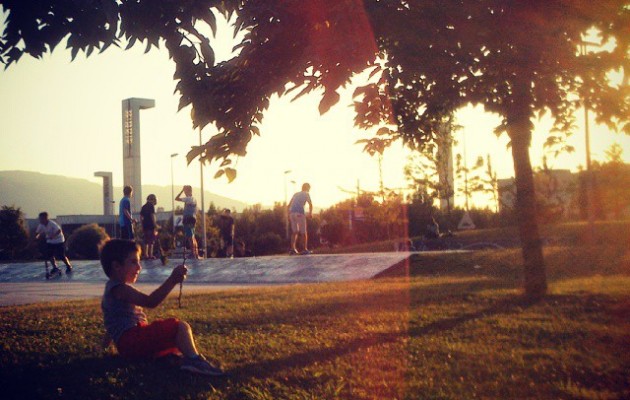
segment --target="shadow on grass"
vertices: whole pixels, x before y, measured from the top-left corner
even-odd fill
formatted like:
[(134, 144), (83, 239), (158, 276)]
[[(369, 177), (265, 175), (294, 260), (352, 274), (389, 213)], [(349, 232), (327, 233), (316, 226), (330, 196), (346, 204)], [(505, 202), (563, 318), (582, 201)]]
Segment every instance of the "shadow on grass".
[(131, 362), (116, 356), (106, 356), (80, 359), (64, 362), (58, 358), (55, 362), (49, 364), (35, 363), (17, 366), (11, 369), (3, 368), (0, 374), (0, 381), (3, 399), (57, 399), (61, 398), (74, 399), (129, 399), (133, 398), (154, 399), (180, 398), (184, 393), (194, 398), (199, 394), (212, 390), (212, 383), (218, 380), (193, 375), (181, 371), (174, 366), (158, 362)]
[[(326, 320), (337, 320), (342, 321), (351, 320), (361, 315), (368, 315), (375, 312), (399, 312), (409, 309), (411, 300), (416, 308), (431, 304), (447, 305), (461, 302), (463, 298), (484, 290), (496, 289), (502, 285), (498, 281), (486, 279), (473, 279), (460, 282), (445, 282), (420, 286), (410, 283), (394, 288), (374, 286), (369, 286), (359, 291), (350, 290), (331, 296), (319, 297), (315, 294), (307, 297), (308, 301), (275, 303), (278, 308), (265, 308), (262, 304), (257, 313), (249, 313), (233, 318), (225, 318), (220, 321), (221, 325), (231, 330), (250, 331), (254, 333), (264, 326), (292, 325), (297, 326), (303, 325), (307, 322), (312, 323), (319, 323)], [(187, 319), (192, 326), (202, 328), (208, 325), (208, 319), (198, 317)], [(291, 293), (287, 294), (287, 298), (298, 295), (299, 287)]]
[(316, 364), (321, 364), (332, 361), (340, 357), (378, 346), (404, 341), (412, 337), (431, 335), (440, 335), (452, 330), (467, 322), (499, 314), (508, 314), (519, 312), (534, 304), (520, 297), (510, 297), (499, 301), (489, 306), (477, 311), (450, 318), (445, 318), (419, 326), (411, 326), (405, 331), (383, 332), (368, 334), (357, 332), (363, 336), (350, 340), (338, 341), (336, 345), (292, 354), (286, 357), (252, 363), (230, 370), (230, 374), (240, 382), (255, 379), (262, 379), (274, 376), (290, 369), (300, 369)]

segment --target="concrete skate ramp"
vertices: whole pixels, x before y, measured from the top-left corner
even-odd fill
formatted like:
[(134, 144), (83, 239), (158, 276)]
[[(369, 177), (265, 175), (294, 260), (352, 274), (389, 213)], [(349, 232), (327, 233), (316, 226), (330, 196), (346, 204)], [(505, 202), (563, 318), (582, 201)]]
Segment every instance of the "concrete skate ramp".
[[(403, 252), (393, 253), (373, 253), (294, 256), (272, 256), (248, 258), (193, 260), (186, 260), (189, 269), (187, 282), (203, 284), (266, 284), (289, 283), (307, 283), (341, 281), (369, 279), (408, 258), (411, 253)], [(45, 281), (44, 262), (0, 264), (0, 282), (38, 282)], [(107, 279), (98, 261), (73, 261), (74, 271), (71, 275), (53, 279), (60, 281), (75, 282), (105, 282)], [(142, 262), (143, 269), (138, 280), (143, 283), (159, 283), (168, 277), (173, 267), (182, 261), (180, 259), (171, 259), (166, 266), (162, 266), (159, 260)]]

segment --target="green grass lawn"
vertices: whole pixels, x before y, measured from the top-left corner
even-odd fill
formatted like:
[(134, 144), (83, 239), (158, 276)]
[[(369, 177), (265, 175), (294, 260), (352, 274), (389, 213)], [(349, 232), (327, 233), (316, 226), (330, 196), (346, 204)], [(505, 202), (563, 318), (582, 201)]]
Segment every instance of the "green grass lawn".
[(184, 296), (184, 309), (178, 309), (174, 297), (148, 315), (152, 318), (173, 316), (190, 321), (203, 353), (221, 362), (231, 377), (212, 379), (190, 375), (164, 365), (149, 363), (131, 363), (98, 348), (102, 323), (98, 300), (0, 308), (0, 398), (151, 399), (600, 399), (629, 399), (630, 391), (630, 253), (626, 245), (596, 246), (546, 247), (550, 293), (543, 301), (531, 304), (520, 299), (520, 251), (512, 249), (461, 254), (422, 254), (371, 281), (277, 287)]

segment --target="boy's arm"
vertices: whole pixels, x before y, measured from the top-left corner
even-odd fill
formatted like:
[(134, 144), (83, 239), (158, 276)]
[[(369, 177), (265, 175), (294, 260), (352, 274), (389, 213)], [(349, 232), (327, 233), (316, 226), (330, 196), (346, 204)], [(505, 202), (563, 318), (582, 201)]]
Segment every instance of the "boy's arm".
[(156, 289), (149, 295), (142, 292), (129, 285), (118, 285), (111, 290), (114, 297), (120, 300), (143, 307), (150, 308), (155, 308), (164, 300), (174, 287), (185, 279), (187, 269), (185, 265), (179, 265), (165, 281), (162, 285)]
[(176, 201), (181, 201), (181, 202), (185, 201), (181, 198), (181, 196), (183, 193), (183, 188), (180, 192), (175, 198)]
[(124, 210), (124, 214), (126, 218), (134, 223), (138, 222), (137, 221), (132, 215), (129, 209), (125, 208)]
[(310, 195), (309, 198), (308, 197), (307, 202), (309, 206), (309, 215), (312, 216), (313, 206), (312, 202), (310, 198)]

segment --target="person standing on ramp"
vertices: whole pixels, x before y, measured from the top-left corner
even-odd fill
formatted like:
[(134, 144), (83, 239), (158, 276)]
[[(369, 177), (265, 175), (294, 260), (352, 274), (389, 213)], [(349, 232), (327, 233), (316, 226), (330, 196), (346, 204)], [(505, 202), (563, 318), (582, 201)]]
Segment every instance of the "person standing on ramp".
[[(308, 203), (309, 207), (308, 217), (312, 217), (312, 211), (313, 207), (309, 192), (310, 192), (310, 183), (303, 183), (301, 191), (294, 194), (288, 206), (289, 218), (292, 231), (292, 237), (290, 255), (300, 254), (305, 255), (312, 253), (308, 248), (308, 241), (307, 226), (305, 210), (305, 204)], [(303, 236), (303, 251), (299, 252), (297, 248), (298, 236)]]
[(123, 191), (124, 197), (120, 200), (119, 205), (119, 223), (121, 231), (121, 238), (128, 240), (134, 240), (134, 224), (138, 221), (133, 217), (131, 207), (131, 198), (133, 195), (133, 188), (130, 186), (124, 186)]
[[(192, 254), (192, 258), (199, 259), (198, 248), (197, 242), (195, 236), (195, 231), (197, 208), (197, 202), (193, 195), (192, 187), (189, 185), (185, 185), (175, 199), (177, 201), (184, 202), (183, 216), (184, 234), (187, 242)], [(183, 193), (184, 197), (181, 197)]]

